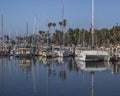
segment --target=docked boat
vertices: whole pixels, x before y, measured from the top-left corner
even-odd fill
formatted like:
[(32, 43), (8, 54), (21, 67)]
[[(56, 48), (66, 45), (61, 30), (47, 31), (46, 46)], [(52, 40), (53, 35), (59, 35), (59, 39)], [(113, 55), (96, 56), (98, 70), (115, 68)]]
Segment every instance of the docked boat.
[(109, 61), (110, 59), (110, 57), (106, 50), (98, 50), (93, 47), (95, 47), (94, 40), (94, 0), (92, 0), (92, 23), (91, 27), (92, 41), (92, 46), (91, 44), (92, 48), (89, 50), (87, 49), (83, 50), (79, 50), (78, 56), (77, 56), (79, 60), (84, 61)]
[(82, 51), (82, 49), (78, 54), (78, 56), (77, 56), (80, 61), (109, 61), (110, 59), (110, 58), (109, 54), (105, 51), (89, 50), (88, 51), (86, 50)]
[(51, 46), (45, 45), (42, 46), (42, 47), (38, 49), (38, 56), (43, 56), (41, 57), (49, 58), (54, 57), (52, 58), (57, 57), (57, 53), (55, 52), (54, 51), (52, 44)]
[(1, 57), (5, 56), (9, 56), (10, 51), (10, 47), (6, 44), (0, 44), (0, 55)]
[(42, 51), (43, 58), (44, 57), (52, 57), (52, 50), (51, 46), (43, 46)]
[(54, 51), (57, 55), (59, 57), (66, 57), (70, 56), (70, 54), (69, 50), (65, 49), (63, 49), (59, 46), (55, 46)]
[(9, 52), (5, 50), (0, 50), (0, 57), (9, 56)]
[(75, 56), (78, 56), (78, 54), (81, 50), (81, 46), (77, 45), (79, 46), (76, 46), (75, 51)]
[(13, 52), (15, 57), (25, 58), (34, 56), (33, 50), (31, 46), (27, 45), (17, 45), (15, 46), (14, 47)]
[(67, 52), (69, 56), (73, 56), (74, 54), (74, 49), (71, 47), (66, 47), (65, 49)]
[(110, 61), (115, 61), (120, 60), (120, 46), (119, 45), (117, 46), (112, 47), (108, 48), (107, 47), (107, 51), (110, 57)]

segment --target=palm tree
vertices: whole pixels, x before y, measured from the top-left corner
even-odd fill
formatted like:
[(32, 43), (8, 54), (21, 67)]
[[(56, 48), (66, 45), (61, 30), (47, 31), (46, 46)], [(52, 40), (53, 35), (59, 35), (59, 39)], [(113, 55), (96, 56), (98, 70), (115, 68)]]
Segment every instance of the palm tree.
[(51, 21), (49, 24), (48, 22), (48, 27), (51, 27), (52, 25)]
[(61, 38), (61, 32), (58, 30), (57, 29), (53, 35), (53, 43), (57, 44), (55, 45), (60, 45), (62, 43), (60, 42), (61, 40), (60, 36)]
[(62, 22), (62, 21), (59, 22), (60, 28), (61, 30), (62, 24), (63, 26)]
[(51, 24), (53, 25), (54, 29), (55, 32), (56, 23)]
[(62, 24), (63, 28), (62, 30), (63, 32), (63, 47), (65, 43), (65, 42), (64, 38), (65, 40), (64, 34), (64, 30), (66, 33), (66, 22), (68, 22), (64, 19), (62, 23), (64, 24)]
[(67, 20), (65, 18), (63, 21), (63, 27), (66, 27)]
[[(54, 28), (54, 33), (53, 32), (52, 37), (53, 35), (55, 32), (56, 23), (53, 23), (52, 25)], [(53, 41), (53, 36), (52, 39), (52, 44), (54, 40)]]
[(48, 26), (50, 32), (50, 28), (52, 25), (52, 23), (48, 23)]
[[(59, 22), (60, 30), (62, 30), (62, 25), (63, 25), (62, 21)], [(62, 39), (59, 41), (62, 42)], [(63, 32), (61, 31), (60, 31), (61, 33)], [(59, 37), (60, 39), (60, 36)]]
[(49, 30), (47, 34), (47, 46), (49, 43), (48, 42), (50, 41), (48, 39), (50, 38), (48, 36), (50, 32), (50, 29), (52, 25), (51, 21), (49, 24), (48, 22), (48, 26)]

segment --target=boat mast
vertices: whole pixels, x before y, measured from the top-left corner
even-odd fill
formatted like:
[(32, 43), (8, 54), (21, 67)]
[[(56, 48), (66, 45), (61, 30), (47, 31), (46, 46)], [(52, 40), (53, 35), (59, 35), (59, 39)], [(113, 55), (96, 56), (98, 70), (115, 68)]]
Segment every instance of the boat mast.
[(37, 26), (37, 17), (35, 15), (34, 20), (34, 26), (33, 31), (33, 35), (32, 42), (34, 46), (35, 43), (35, 36), (37, 29), (36, 24)]
[(64, 18), (64, 5), (63, 3), (62, 12), (62, 27), (63, 39), (63, 49), (64, 47), (64, 33), (63, 29), (64, 25), (64, 20), (63, 22)]
[[(49, 44), (49, 28), (46, 33), (47, 35), (47, 47)], [(48, 21), (48, 16), (46, 20), (46, 21), (48, 25), (49, 19)]]
[(28, 38), (28, 21), (26, 24), (26, 34)]
[(26, 22), (26, 38), (25, 43), (28, 43), (28, 22)]
[(10, 41), (11, 37), (11, 25), (9, 28), (9, 44), (11, 43), (11, 39)]
[(80, 44), (80, 28), (79, 31), (79, 39), (78, 44)]
[(83, 48), (85, 48), (85, 30), (83, 30)]
[(16, 30), (16, 37), (18, 37), (18, 40), (16, 41), (18, 45), (20, 43), (19, 34), (18, 30)]
[(33, 34), (36, 34), (36, 30), (37, 30), (36, 26), (37, 18), (36, 20), (37, 17), (35, 15), (34, 19), (34, 23)]
[(91, 25), (92, 29), (91, 27), (92, 39), (92, 49), (94, 46), (94, 0), (92, 0), (92, 27)]
[(1, 15), (1, 27), (0, 36), (1, 42), (3, 39), (3, 35), (2, 37), (3, 31), (3, 15)]

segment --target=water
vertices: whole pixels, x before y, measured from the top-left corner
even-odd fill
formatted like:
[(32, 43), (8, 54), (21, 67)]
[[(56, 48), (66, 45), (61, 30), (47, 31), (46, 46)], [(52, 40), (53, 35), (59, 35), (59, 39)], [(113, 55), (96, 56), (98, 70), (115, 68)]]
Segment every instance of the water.
[(28, 59), (2, 58), (0, 58), (0, 96), (120, 96), (120, 83), (119, 85), (120, 80), (120, 76), (119, 72), (120, 68), (120, 63), (118, 62), (99, 62), (85, 63), (77, 61), (73, 58), (69, 58), (61, 59), (60, 58), (48, 59), (43, 58), (39, 57), (41, 58)]

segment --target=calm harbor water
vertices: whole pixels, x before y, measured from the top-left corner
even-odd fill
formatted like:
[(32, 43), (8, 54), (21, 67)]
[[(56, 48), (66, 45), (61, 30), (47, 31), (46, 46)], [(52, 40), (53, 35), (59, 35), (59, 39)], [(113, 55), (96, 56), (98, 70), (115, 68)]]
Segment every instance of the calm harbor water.
[(21, 59), (13, 58), (0, 58), (0, 96), (120, 96), (120, 72), (119, 74), (120, 66), (120, 62), (93, 62), (87, 63), (78, 61), (74, 58), (68, 58), (60, 59), (62, 58), (44, 59), (46, 58), (38, 57), (40, 58), (24, 59), (26, 58)]

